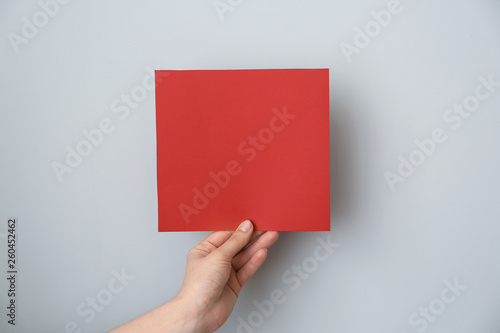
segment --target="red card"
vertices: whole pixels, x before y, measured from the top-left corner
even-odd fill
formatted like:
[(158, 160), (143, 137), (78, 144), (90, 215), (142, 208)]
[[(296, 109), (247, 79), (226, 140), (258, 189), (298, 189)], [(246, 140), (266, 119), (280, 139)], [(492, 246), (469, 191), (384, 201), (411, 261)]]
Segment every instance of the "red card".
[(278, 69), (274, 70), (156, 70), (157, 181), (158, 187), (159, 231), (197, 231), (234, 230), (244, 219), (250, 219), (258, 230), (299, 231), (330, 231), (329, 108), (329, 69)]

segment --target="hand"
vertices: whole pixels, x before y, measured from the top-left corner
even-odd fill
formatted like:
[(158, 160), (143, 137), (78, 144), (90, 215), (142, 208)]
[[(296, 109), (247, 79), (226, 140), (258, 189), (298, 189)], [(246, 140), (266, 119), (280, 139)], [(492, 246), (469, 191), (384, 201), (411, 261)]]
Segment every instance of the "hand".
[[(186, 272), (183, 285), (178, 296), (178, 300), (184, 300), (194, 308), (196, 313), (203, 318), (199, 332), (212, 332), (219, 328), (227, 320), (233, 309), (241, 289), (255, 273), (267, 257), (267, 250), (279, 237), (278, 232), (254, 232), (252, 223), (248, 220), (243, 222), (235, 232), (214, 232), (191, 250), (188, 254)], [(244, 247), (257, 238), (257, 240), (246, 248)]]
[(278, 232), (254, 232), (253, 224), (249, 221), (244, 221), (235, 232), (214, 232), (192, 249), (188, 254), (186, 270), (183, 285), (178, 295), (174, 299), (112, 331), (114, 333), (141, 332), (212, 333), (224, 324), (231, 313), (242, 288), (255, 273), (263, 263), (267, 255), (267, 250), (279, 237)]

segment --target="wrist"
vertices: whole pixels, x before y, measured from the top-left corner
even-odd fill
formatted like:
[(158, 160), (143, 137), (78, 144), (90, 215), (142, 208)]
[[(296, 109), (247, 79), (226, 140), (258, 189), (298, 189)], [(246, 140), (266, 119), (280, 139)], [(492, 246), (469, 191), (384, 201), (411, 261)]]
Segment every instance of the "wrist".
[(164, 305), (166, 313), (176, 313), (178, 325), (176, 325), (177, 329), (172, 332), (185, 333), (208, 333), (206, 323), (203, 319), (207, 313), (198, 304), (189, 297), (183, 295), (179, 295)]

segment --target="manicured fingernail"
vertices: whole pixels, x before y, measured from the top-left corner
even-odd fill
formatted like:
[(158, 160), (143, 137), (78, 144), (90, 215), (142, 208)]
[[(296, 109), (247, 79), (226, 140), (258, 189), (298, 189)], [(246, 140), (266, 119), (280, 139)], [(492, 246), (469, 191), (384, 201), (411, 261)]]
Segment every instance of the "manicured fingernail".
[(248, 232), (250, 229), (252, 224), (251, 223), (249, 220), (246, 220), (240, 224), (239, 229), (240, 231), (244, 232)]

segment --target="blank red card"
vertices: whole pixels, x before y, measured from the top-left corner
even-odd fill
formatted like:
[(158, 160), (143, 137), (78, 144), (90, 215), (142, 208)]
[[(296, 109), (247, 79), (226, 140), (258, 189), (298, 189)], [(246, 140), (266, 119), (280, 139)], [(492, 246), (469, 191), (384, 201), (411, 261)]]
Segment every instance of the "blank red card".
[(234, 230), (242, 220), (250, 219), (258, 230), (299, 231), (330, 231), (329, 108), (329, 69), (277, 69), (273, 70), (156, 70), (157, 175), (158, 187), (159, 231), (197, 231)]

